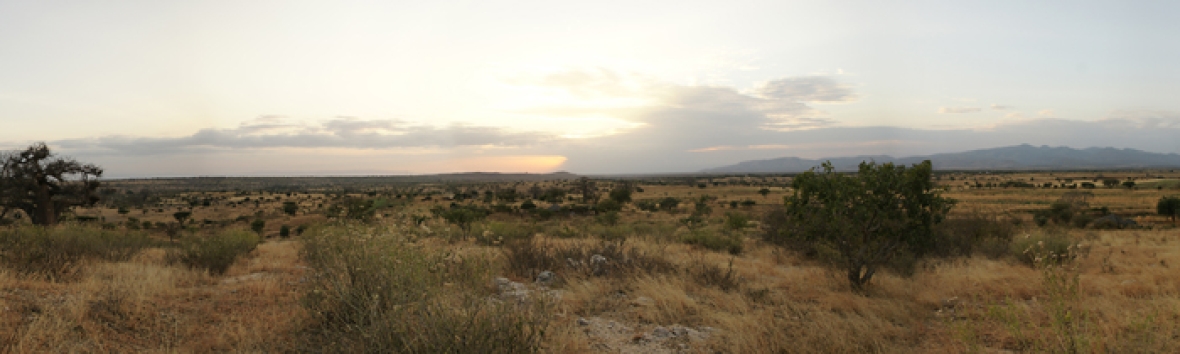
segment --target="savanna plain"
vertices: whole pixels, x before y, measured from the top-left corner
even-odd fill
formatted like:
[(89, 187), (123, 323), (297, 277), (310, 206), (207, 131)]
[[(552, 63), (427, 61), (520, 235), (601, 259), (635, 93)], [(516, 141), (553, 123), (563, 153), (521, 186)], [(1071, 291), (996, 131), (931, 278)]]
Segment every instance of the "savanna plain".
[(534, 175), (519, 179), (354, 179), (211, 178), (104, 181), (97, 206), (73, 209), (59, 225), (42, 227), (17, 218), (0, 227), (0, 352), (390, 352), (855, 353), (1005, 353), (1009, 352), (1180, 353), (1180, 271), (1180, 231), (1173, 217), (1159, 214), (1159, 201), (1180, 194), (1180, 172), (1170, 170), (1050, 172), (934, 172), (935, 192), (954, 201), (944, 219), (933, 226), (935, 245), (923, 254), (899, 252), (863, 287), (852, 286), (840, 265), (824, 251), (780, 241), (791, 225), (783, 216), (786, 198), (794, 194), (791, 175), (592, 177)]

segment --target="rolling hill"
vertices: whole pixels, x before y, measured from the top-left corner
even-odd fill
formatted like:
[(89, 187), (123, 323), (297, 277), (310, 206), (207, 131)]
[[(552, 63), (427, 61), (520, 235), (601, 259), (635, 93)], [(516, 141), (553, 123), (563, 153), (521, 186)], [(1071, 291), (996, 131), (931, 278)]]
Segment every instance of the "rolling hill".
[(1076, 170), (1099, 169), (1166, 168), (1180, 168), (1180, 155), (1153, 153), (1134, 149), (1098, 148), (1075, 149), (1067, 147), (1035, 146), (1024, 144), (1012, 146), (960, 152), (896, 158), (884, 155), (806, 159), (795, 157), (745, 161), (737, 164), (702, 170), (707, 173), (791, 173), (802, 172), (830, 160), (837, 169), (843, 171), (855, 170), (862, 161), (890, 162), (908, 165), (930, 159), (937, 170)]

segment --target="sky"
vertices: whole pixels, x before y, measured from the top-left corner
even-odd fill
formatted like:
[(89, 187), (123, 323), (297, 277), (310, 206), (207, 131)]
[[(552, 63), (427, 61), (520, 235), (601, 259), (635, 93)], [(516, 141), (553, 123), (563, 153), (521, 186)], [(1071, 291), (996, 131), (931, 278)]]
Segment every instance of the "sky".
[(863, 155), (911, 156), (1013, 145), (1131, 148), (1160, 153), (1180, 152), (1180, 2), (1008, 1), (713, 1), (594, 1), (0, 1), (0, 149), (17, 149), (42, 140), (58, 153), (103, 166), (107, 177), (351, 175), (499, 172), (618, 174), (691, 172), (747, 160), (791, 156), (811, 158)]

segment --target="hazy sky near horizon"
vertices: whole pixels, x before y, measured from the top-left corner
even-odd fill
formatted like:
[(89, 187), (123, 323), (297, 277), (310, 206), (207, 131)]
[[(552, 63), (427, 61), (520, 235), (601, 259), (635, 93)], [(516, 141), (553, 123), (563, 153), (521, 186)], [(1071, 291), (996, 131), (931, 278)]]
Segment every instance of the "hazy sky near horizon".
[(405, 174), (471, 171), (610, 173), (686, 172), (752, 159), (794, 156), (813, 158), (867, 154), (917, 155), (1019, 144), (1128, 148), (1180, 154), (1180, 3), (1169, 1), (798, 2), (794, 1), (641, 2), (471, 1), (0, 1), (0, 148), (13, 149), (43, 140), (62, 153), (105, 166), (108, 176)]

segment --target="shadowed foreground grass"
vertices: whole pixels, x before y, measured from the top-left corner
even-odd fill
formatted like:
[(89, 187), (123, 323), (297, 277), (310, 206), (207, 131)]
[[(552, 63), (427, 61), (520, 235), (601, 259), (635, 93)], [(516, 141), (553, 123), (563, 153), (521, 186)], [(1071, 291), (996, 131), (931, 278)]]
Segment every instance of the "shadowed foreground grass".
[[(886, 273), (874, 278), (866, 295), (854, 294), (841, 277), (797, 255), (744, 235), (738, 255), (684, 242), (690, 231), (659, 220), (627, 220), (606, 228), (589, 220), (555, 220), (528, 226), (534, 236), (513, 236), (511, 242), (491, 242), (505, 225), (480, 231), (481, 240), (453, 240), (442, 223), (427, 221), (430, 230), (414, 226), (410, 218), (393, 217), (374, 225), (336, 224), (314, 227), (292, 241), (267, 241), (239, 257), (221, 274), (168, 261), (168, 247), (148, 243), (114, 256), (77, 257), (48, 267), (28, 268), (6, 261), (0, 269), (0, 352), (562, 352), (628, 351), (624, 343), (639, 342), (656, 327), (677, 325), (716, 329), (710, 337), (647, 350), (761, 353), (941, 353), (994, 351), (1159, 353), (1180, 351), (1180, 279), (1173, 267), (1180, 265), (1180, 241), (1176, 230), (1048, 230), (1022, 226), (1008, 247), (1012, 252), (954, 258), (921, 263), (912, 278)], [(500, 275), (528, 285), (544, 270), (555, 272), (557, 296), (518, 302), (499, 298), (491, 279)], [(586, 334), (578, 318), (600, 318), (625, 324), (635, 332), (618, 342)], [(83, 227), (65, 226), (48, 230), (6, 229), (0, 233), (31, 238), (107, 232)], [(1060, 243), (1071, 260), (1058, 263), (1038, 261)], [(595, 254), (607, 257), (607, 266), (595, 269), (587, 261)], [(50, 275), (65, 267), (70, 277)]]

